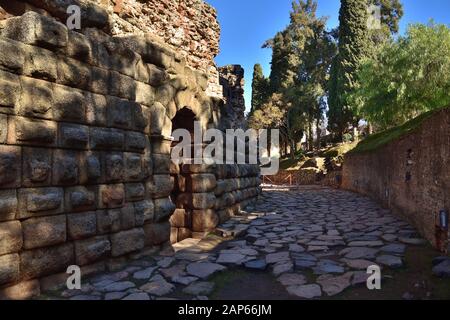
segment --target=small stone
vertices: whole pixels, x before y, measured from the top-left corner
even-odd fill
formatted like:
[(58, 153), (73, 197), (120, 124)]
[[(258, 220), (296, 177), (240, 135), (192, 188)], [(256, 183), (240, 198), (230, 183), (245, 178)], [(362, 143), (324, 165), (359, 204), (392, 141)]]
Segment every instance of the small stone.
[(427, 241), (423, 239), (419, 238), (413, 238), (399, 237), (399, 241), (406, 244), (413, 245), (418, 245), (416, 246), (424, 245), (428, 242)]
[(148, 283), (140, 287), (140, 290), (144, 291), (151, 295), (155, 295), (160, 297), (166, 295), (170, 294), (174, 289), (175, 288), (174, 286), (163, 279), (154, 277), (154, 281)]
[(157, 265), (162, 268), (167, 268), (173, 263), (175, 259), (172, 257), (166, 257), (162, 259), (163, 260), (158, 261)]
[(439, 277), (446, 278), (450, 277), (450, 259), (448, 259), (433, 267), (432, 271), (433, 273), (433, 274)]
[(387, 266), (391, 268), (400, 268), (403, 266), (403, 262), (401, 258), (396, 256), (388, 255), (382, 255), (377, 257), (376, 262), (380, 263)]
[(77, 300), (86, 301), (97, 300), (101, 300), (101, 297), (96, 295), (76, 295), (78, 296), (71, 297), (70, 300)]
[(227, 268), (223, 266), (222, 265), (208, 262), (199, 262), (197, 263), (193, 263), (189, 264), (186, 268), (187, 273), (194, 276), (198, 277), (202, 279), (206, 279), (217, 272), (223, 271)]
[(353, 286), (354, 286), (362, 284), (367, 284), (367, 281), (370, 275), (367, 272), (363, 271), (355, 271), (357, 272), (353, 272), (352, 285)]
[(397, 236), (393, 234), (384, 234), (383, 236), (382, 234), (382, 239), (389, 242), (393, 242), (393, 241), (397, 240)]
[(138, 271), (133, 274), (133, 278), (137, 280), (142, 280), (149, 279), (153, 273), (157, 268), (158, 267), (150, 267), (143, 270), (139, 271)]
[(245, 263), (244, 266), (249, 269), (258, 270), (264, 270), (267, 268), (267, 264), (265, 260), (266, 259), (259, 259), (257, 260), (252, 260)]
[(287, 287), (290, 286), (296, 286), (303, 285), (307, 283), (307, 280), (305, 276), (300, 274), (292, 273), (287, 273), (280, 275), (277, 280), (282, 284)]
[(368, 267), (373, 265), (376, 264), (368, 260), (358, 259), (342, 259), (341, 261), (345, 263), (351, 268), (361, 270), (367, 270)]
[(344, 273), (345, 269), (341, 266), (336, 263), (336, 262), (329, 260), (321, 260), (317, 265), (317, 266), (313, 268), (314, 273), (317, 274), (327, 274), (331, 273), (336, 274)]
[(191, 284), (187, 287), (182, 290), (184, 293), (196, 296), (202, 295), (200, 296), (206, 296), (210, 294), (213, 290), (215, 285), (211, 282), (196, 282)]
[(301, 253), (305, 251), (305, 248), (300, 245), (296, 244), (289, 244), (289, 251), (297, 253)]
[(353, 259), (373, 259), (378, 251), (377, 249), (368, 248), (362, 247), (349, 247), (339, 252), (339, 255), (343, 255), (346, 257), (344, 258)]
[(293, 264), (291, 261), (282, 261), (274, 265), (272, 272), (275, 276), (279, 276), (280, 274), (288, 272), (292, 272), (293, 270), (294, 265)]
[(126, 294), (126, 292), (110, 292), (106, 294), (104, 300), (119, 300), (123, 298)]
[(289, 260), (289, 252), (277, 252), (279, 253), (274, 253), (266, 255), (266, 263), (269, 264), (277, 263), (277, 262)]
[(403, 244), (390, 244), (381, 248), (381, 251), (389, 253), (398, 254), (402, 254), (405, 252), (406, 248), (407, 247)]
[(347, 244), (350, 247), (380, 247), (384, 245), (385, 244), (381, 241), (353, 241)]
[(287, 290), (289, 294), (296, 296), (300, 298), (309, 299), (320, 297), (322, 294), (320, 286), (316, 284), (308, 284), (310, 285), (292, 286), (287, 287)]
[(317, 281), (321, 286), (323, 291), (329, 296), (332, 296), (336, 295), (340, 293), (350, 286), (350, 281), (353, 275), (354, 274), (350, 272), (345, 274), (341, 276), (334, 277), (329, 275), (324, 275), (318, 278)]
[(114, 282), (102, 288), (100, 288), (98, 289), (105, 292), (109, 292), (122, 291), (127, 290), (127, 289), (135, 287), (135, 284), (129, 281), (124, 281), (122, 282)]
[(197, 280), (199, 279), (197, 277), (187, 276), (176, 276), (171, 279), (174, 283), (185, 285), (188, 285)]
[(122, 299), (123, 300), (140, 301), (146, 301), (151, 299), (147, 293), (133, 293)]
[(221, 253), (216, 261), (217, 263), (226, 264), (232, 264), (241, 265), (244, 260), (245, 260), (246, 256), (239, 253)]

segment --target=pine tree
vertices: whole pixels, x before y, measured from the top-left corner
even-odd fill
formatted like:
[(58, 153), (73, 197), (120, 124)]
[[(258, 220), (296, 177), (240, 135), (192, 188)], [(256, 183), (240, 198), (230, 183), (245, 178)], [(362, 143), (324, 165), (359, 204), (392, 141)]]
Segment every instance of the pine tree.
[(255, 111), (260, 109), (262, 105), (267, 99), (269, 87), (268, 83), (268, 79), (264, 76), (262, 66), (259, 64), (255, 64), (254, 67), (252, 85), (252, 92), (251, 109), (250, 114), (253, 114)]

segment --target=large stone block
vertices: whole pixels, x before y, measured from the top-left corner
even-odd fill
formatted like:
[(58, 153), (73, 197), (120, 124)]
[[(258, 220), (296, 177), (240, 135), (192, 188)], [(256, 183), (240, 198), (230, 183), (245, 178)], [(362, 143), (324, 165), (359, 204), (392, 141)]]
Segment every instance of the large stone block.
[(25, 63), (25, 46), (21, 43), (4, 38), (0, 39), (0, 68), (15, 72), (16, 73), (21, 74)]
[(19, 76), (13, 74), (5, 71), (0, 70), (0, 112), (10, 114), (14, 114), (14, 108), (18, 103), (21, 93), (21, 87), (20, 83)]
[(24, 251), (20, 253), (21, 263), (21, 278), (25, 280), (33, 279), (66, 270), (66, 268), (74, 263), (74, 248), (72, 243), (66, 243), (61, 245)]
[(111, 250), (111, 244), (107, 236), (101, 236), (89, 239), (75, 242), (75, 256), (76, 264), (81, 266), (89, 264), (104, 258), (108, 257)]
[[(136, 99), (136, 81), (132, 78), (128, 76), (119, 73), (115, 71), (110, 71), (110, 78), (109, 93), (110, 95), (133, 101)], [(116, 58), (116, 54), (109, 57)]]
[(122, 153), (109, 153), (105, 155), (105, 172), (106, 182), (118, 182), (122, 180), (124, 176), (125, 170), (124, 158)]
[(1, 144), (5, 144), (7, 140), (8, 128), (8, 116), (5, 114), (0, 114), (0, 142)]
[(101, 161), (101, 154), (97, 152), (90, 152), (84, 153), (81, 157), (81, 168), (80, 183), (83, 184), (90, 183), (88, 184), (96, 183), (100, 183), (104, 182), (103, 176), (103, 172), (102, 168), (103, 168)]
[(184, 228), (182, 227), (190, 228), (191, 226), (191, 212), (187, 210), (183, 209), (176, 209), (172, 215), (171, 214), (170, 220), (171, 226), (177, 228)]
[(127, 129), (132, 129), (132, 111), (135, 106), (135, 104), (127, 100), (122, 99), (110, 96), (108, 96), (107, 99), (108, 106), (107, 113), (107, 122), (108, 126)]
[(172, 214), (176, 208), (174, 203), (173, 203), (169, 197), (165, 198), (159, 199), (154, 199), (155, 211), (155, 216), (154, 221), (157, 222), (163, 222), (169, 220), (169, 218)]
[(134, 201), (143, 200), (145, 196), (145, 187), (143, 183), (127, 183), (129, 184), (125, 184), (125, 188), (126, 198), (127, 201)]
[(27, 46), (26, 51), (26, 56), (25, 63), (23, 69), (23, 73), (24, 75), (53, 82), (57, 79), (58, 75), (57, 67), (58, 63), (57, 56), (51, 51), (42, 48)]
[(9, 126), (8, 131), (8, 144), (42, 145), (49, 146), (54, 146), (56, 143), (57, 126), (56, 122), (43, 120), (24, 118), (20, 117), (16, 117), (8, 122)]
[(107, 104), (106, 96), (92, 93), (85, 93), (86, 105), (86, 113), (87, 123), (91, 125), (102, 126), (106, 126), (107, 122), (106, 116)]
[(215, 173), (217, 168), (217, 166), (216, 165), (202, 164), (184, 164), (183, 166), (182, 164), (181, 172), (184, 174), (188, 174), (207, 173)]
[(95, 187), (90, 187), (78, 186), (76, 187), (66, 188), (65, 193), (65, 212), (77, 212), (93, 210), (95, 209), (97, 204), (95, 191)]
[(18, 193), (19, 203), (19, 208), (17, 216), (20, 220), (21, 219), (27, 218), (35, 216), (50, 215), (58, 214), (63, 212), (63, 188), (31, 188), (29, 189), (19, 189)]
[(53, 92), (51, 83), (41, 80), (24, 77), (21, 77), (22, 92), (19, 101), (17, 114), (29, 117), (35, 117), (47, 119), (52, 119), (53, 97)]
[(114, 258), (125, 254), (140, 250), (144, 248), (144, 242), (145, 236), (143, 228), (137, 228), (130, 230), (121, 232), (111, 235), (111, 254)]
[(18, 202), (17, 199), (16, 191), (17, 190), (14, 189), (10, 190), (0, 190), (0, 221), (5, 221), (14, 220), (16, 215)]
[(74, 31), (68, 31), (68, 41), (66, 50), (67, 56), (71, 57), (84, 62), (91, 63), (93, 62), (93, 52), (91, 43), (86, 36), (78, 32)]
[(0, 286), (7, 283), (11, 283), (15, 282), (19, 280), (19, 275), (20, 259), (18, 254), (10, 254), (8, 255), (4, 255), (0, 256)]
[(143, 179), (144, 177), (143, 157), (139, 154), (131, 153), (124, 153), (125, 161), (125, 177), (126, 181), (138, 181)]
[(203, 209), (210, 209), (214, 207), (216, 200), (214, 193), (183, 193), (178, 196), (177, 201), (177, 207), (180, 208)]
[(152, 198), (164, 198), (169, 196), (173, 190), (174, 188), (174, 177), (173, 177), (168, 174), (164, 174), (166, 175), (155, 175), (152, 177), (152, 181), (151, 181), (147, 183), (147, 188), (148, 192)]
[(116, 210), (120, 210), (120, 219), (121, 229), (123, 230), (127, 230), (135, 227), (135, 209), (133, 204), (131, 203), (127, 203), (123, 208), (119, 209), (114, 209)]
[(74, 59), (66, 57), (63, 59), (59, 59), (57, 66), (57, 73), (58, 77), (56, 81), (57, 83), (65, 85), (71, 87), (79, 88), (84, 90), (89, 88), (90, 79), (91, 75), (91, 71), (88, 66)]
[(126, 134), (125, 138), (126, 150), (129, 151), (133, 151), (142, 152), (148, 145), (148, 139), (146, 135), (142, 133), (131, 131), (127, 131)]
[(21, 167), (21, 151), (20, 147), (0, 145), (0, 188), (15, 188), (20, 187)]
[(79, 180), (80, 170), (80, 157), (78, 153), (73, 151), (61, 150), (55, 150), (53, 154), (53, 172), (52, 181), (54, 185), (74, 185), (78, 184)]
[(135, 211), (135, 218), (136, 226), (141, 226), (154, 220), (155, 211), (153, 202), (150, 200), (146, 200), (134, 203)]
[(136, 104), (133, 105), (132, 114), (133, 112), (133, 128), (138, 131), (145, 132), (147, 135), (149, 132), (149, 124), (150, 112), (150, 108), (136, 103)]
[(31, 249), (55, 245), (66, 242), (67, 236), (67, 232), (66, 215), (59, 215), (57, 216), (42, 217), (36, 218), (31, 218), (24, 221), (22, 223), (24, 242), (24, 249)]
[(109, 94), (110, 72), (107, 70), (101, 68), (93, 67), (92, 66), (91, 73), (91, 77), (89, 85), (89, 91), (93, 92), (98, 94), (105, 95)]
[(75, 122), (79, 122), (83, 123), (86, 122), (86, 100), (83, 92), (73, 88), (60, 85), (55, 85), (53, 93), (54, 101), (53, 112), (53, 116), (54, 120), (63, 121)]
[(166, 84), (164, 85), (159, 87), (156, 91), (156, 101), (160, 102), (164, 106), (169, 104), (169, 102), (173, 100), (175, 98), (176, 94), (176, 89), (172, 86), (170, 84)]
[(36, 148), (29, 148), (23, 147), (23, 177), (22, 182), (24, 187), (45, 186), (52, 184), (51, 183), (52, 151), (51, 149)]
[(124, 184), (116, 184), (114, 185), (100, 185), (98, 193), (99, 201), (98, 208), (113, 208), (122, 207), (125, 197)]
[(170, 155), (156, 154), (152, 154), (153, 170), (154, 175), (161, 174), (168, 174), (170, 173), (171, 159)]
[(87, 238), (96, 235), (97, 229), (97, 216), (96, 212), (92, 211), (93, 212), (76, 213), (67, 215), (67, 225), (69, 239), (76, 240)]
[(121, 230), (120, 223), (120, 211), (118, 210), (99, 210), (101, 211), (97, 211), (97, 229), (100, 234), (104, 234), (113, 232), (117, 232)]
[(156, 154), (170, 155), (171, 151), (172, 139), (163, 137), (164, 136), (152, 136), (151, 139), (152, 151), (155, 155)]
[(170, 136), (172, 129), (172, 123), (169, 117), (167, 116), (165, 107), (159, 102), (155, 102), (150, 108), (150, 131), (152, 135), (157, 135)]
[(170, 240), (171, 228), (170, 224), (167, 220), (166, 222), (148, 224), (144, 225), (145, 239), (145, 245), (148, 246), (159, 245), (167, 242)]
[(89, 132), (89, 127), (83, 125), (64, 123), (59, 123), (59, 146), (65, 148), (84, 149), (88, 146)]
[(140, 82), (135, 82), (136, 86), (135, 88), (136, 92), (136, 96), (135, 99), (137, 103), (142, 104), (151, 107), (155, 101), (155, 89), (151, 86), (147, 84)]
[(51, 18), (39, 14), (32, 11), (29, 11), (19, 17), (12, 18), (8, 20), (2, 33), (2, 36), (28, 44), (54, 49), (64, 47), (67, 45), (68, 35), (67, 28), (61, 23)]
[(151, 64), (147, 64), (148, 72), (148, 82), (151, 86), (155, 87), (159, 87), (165, 83), (169, 80), (169, 76), (165, 70), (156, 66)]
[(26, 300), (40, 295), (40, 286), (38, 280), (32, 280), (30, 281), (24, 281), (9, 287), (0, 290), (0, 300)]
[(123, 130), (104, 128), (99, 128), (91, 127), (90, 130), (90, 147), (93, 149), (119, 150), (122, 150), (124, 146), (124, 142), (125, 140)]
[(194, 210), (192, 213), (192, 230), (195, 232), (208, 232), (212, 231), (216, 228), (220, 221), (218, 214), (213, 210)]
[(188, 192), (200, 193), (213, 191), (216, 187), (217, 183), (216, 182), (216, 178), (214, 174), (191, 174), (186, 176), (185, 180), (185, 188), (181, 190)]
[(0, 223), (0, 256), (5, 254), (16, 253), (20, 251), (22, 247), (23, 243), (22, 234), (22, 227), (19, 221), (12, 221), (8, 222), (4, 222)]

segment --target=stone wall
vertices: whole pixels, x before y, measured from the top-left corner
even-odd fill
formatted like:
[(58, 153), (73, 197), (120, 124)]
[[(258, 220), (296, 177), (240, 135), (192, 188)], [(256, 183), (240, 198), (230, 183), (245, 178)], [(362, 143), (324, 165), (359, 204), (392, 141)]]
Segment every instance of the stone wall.
[(445, 209), (450, 211), (450, 107), (438, 112), (421, 124), (418, 129), (394, 141), (375, 151), (366, 153), (350, 153), (345, 156), (343, 171), (343, 188), (369, 195), (411, 222), (431, 244), (435, 245), (435, 219), (440, 210)]
[(244, 88), (244, 69), (239, 65), (229, 65), (219, 68), (219, 82), (223, 89), (223, 93), (224, 101), (223, 110), (221, 113), (223, 116), (221, 120), (223, 128), (245, 128), (245, 111)]
[[(172, 121), (181, 109), (189, 108), (204, 128), (219, 127), (217, 110), (222, 102), (207, 95), (208, 75), (188, 66), (184, 57), (150, 35), (136, 35), (113, 37), (103, 32), (101, 10), (94, 10), (92, 20), (100, 24), (97, 28), (83, 28), (82, 33), (70, 31), (55, 19), (31, 11), (2, 21), (0, 39), (0, 298), (25, 298), (38, 293), (40, 288), (49, 289), (56, 281), (65, 282), (67, 265), (76, 264), (82, 266), (83, 275), (113, 267), (138, 254), (151, 251), (169, 243), (171, 231), (170, 217), (178, 204), (195, 209), (192, 224), (194, 232), (207, 232), (213, 226), (208, 222), (213, 213), (224, 219), (227, 215), (225, 205), (244, 204), (258, 193), (257, 166), (250, 168), (230, 166), (226, 174), (215, 173), (216, 183), (205, 189), (186, 189), (184, 198), (173, 199), (174, 180), (171, 175), (170, 140)], [(225, 192), (234, 198), (217, 202)], [(186, 175), (191, 180), (196, 175)]]

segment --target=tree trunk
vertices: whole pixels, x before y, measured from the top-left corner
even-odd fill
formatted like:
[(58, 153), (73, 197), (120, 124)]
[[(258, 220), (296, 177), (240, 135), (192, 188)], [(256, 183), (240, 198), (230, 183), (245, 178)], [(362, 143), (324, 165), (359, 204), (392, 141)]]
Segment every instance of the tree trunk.
[(316, 122), (316, 137), (317, 141), (316, 142), (316, 146), (317, 150), (320, 150), (321, 146), (321, 134), (320, 123), (320, 119), (317, 119)]

